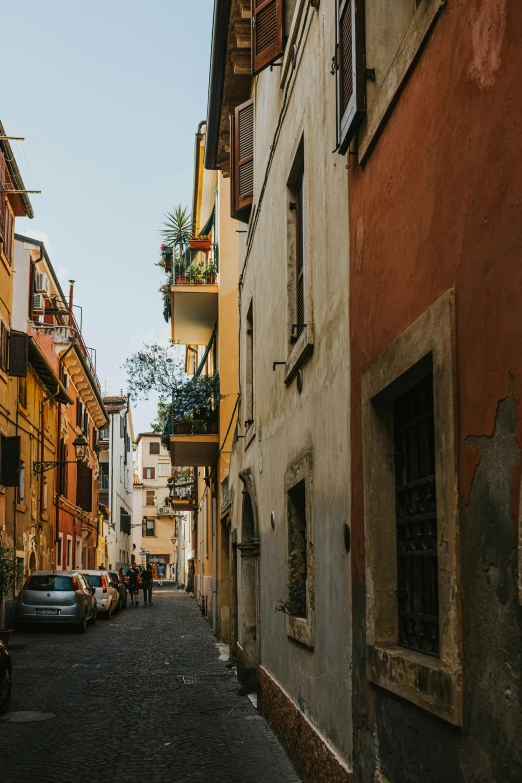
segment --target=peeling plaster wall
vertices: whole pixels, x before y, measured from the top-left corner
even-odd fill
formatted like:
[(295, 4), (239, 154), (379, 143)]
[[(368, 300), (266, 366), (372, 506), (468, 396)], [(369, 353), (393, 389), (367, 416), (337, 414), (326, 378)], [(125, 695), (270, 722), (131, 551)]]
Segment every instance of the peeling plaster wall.
[[(521, 609), (518, 600), (517, 565), (522, 432), (520, 322), (522, 285), (520, 196), (522, 185), (520, 146), (522, 107), (519, 77), (522, 66), (522, 5), (501, 0), (472, 0), (466, 4), (449, 0), (441, 13), (364, 166), (350, 170), (350, 286), (352, 430), (352, 513), (354, 777), (362, 783), (373, 781), (376, 768), (392, 783), (519, 781), (522, 777)], [(455, 288), (456, 316), (461, 582), (463, 617), (464, 726), (460, 730), (368, 683), (366, 676), (366, 592), (360, 377), (365, 368), (445, 291)]]

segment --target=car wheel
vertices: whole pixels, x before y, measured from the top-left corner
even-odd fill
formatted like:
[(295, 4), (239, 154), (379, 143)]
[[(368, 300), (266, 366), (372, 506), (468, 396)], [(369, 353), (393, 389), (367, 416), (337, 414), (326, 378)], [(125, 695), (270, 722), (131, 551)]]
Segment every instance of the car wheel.
[(75, 626), (75, 632), (81, 634), (85, 634), (87, 630), (87, 615), (85, 614), (81, 623)]
[(12, 683), (11, 669), (6, 663), (0, 670), (0, 714), (4, 714), (8, 709), (11, 697)]

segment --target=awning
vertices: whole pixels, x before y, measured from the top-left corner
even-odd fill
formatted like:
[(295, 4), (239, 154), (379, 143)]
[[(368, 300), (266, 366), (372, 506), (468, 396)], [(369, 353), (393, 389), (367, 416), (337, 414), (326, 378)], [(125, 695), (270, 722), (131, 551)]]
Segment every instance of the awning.
[(217, 327), (215, 326), (208, 344), (207, 345), (204, 353), (197, 369), (193, 377), (200, 377), (201, 373), (204, 368), (206, 361), (211, 349), (215, 339), (216, 335), (216, 331)]
[(28, 354), (29, 362), (46, 388), (50, 395), (58, 391), (56, 398), (58, 402), (72, 405), (73, 401), (51, 365), (33, 337), (29, 337)]

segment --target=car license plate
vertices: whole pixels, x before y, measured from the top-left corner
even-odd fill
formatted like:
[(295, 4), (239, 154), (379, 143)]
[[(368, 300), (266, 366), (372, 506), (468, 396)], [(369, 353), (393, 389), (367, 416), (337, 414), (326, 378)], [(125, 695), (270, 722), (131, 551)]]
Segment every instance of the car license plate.
[(37, 609), (36, 608), (35, 613), (41, 615), (59, 615), (61, 610), (57, 609)]

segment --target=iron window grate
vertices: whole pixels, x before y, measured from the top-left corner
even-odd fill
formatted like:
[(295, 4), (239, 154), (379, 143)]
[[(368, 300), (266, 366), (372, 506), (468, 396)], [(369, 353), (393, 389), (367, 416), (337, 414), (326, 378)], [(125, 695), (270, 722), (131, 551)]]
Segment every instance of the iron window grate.
[(395, 477), (398, 583), (399, 645), (434, 656), (439, 656), (439, 612), (438, 589), (437, 522), (435, 465), (433, 378), (431, 374), (396, 400), (394, 406), (395, 444)]

